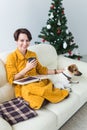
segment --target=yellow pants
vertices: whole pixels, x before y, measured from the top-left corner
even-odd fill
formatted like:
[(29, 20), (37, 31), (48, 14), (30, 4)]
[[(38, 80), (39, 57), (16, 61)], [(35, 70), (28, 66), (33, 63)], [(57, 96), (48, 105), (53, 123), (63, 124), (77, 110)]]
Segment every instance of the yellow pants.
[(54, 88), (52, 82), (50, 80), (46, 79), (38, 82), (31, 83), (26, 85), (20, 86), (19, 85), (15, 86), (15, 93), (16, 97), (22, 96), (20, 97), (22, 97), (27, 101), (29, 102), (30, 107), (32, 107), (34, 109), (39, 109), (42, 105), (45, 99), (46, 99), (50, 102), (52, 103), (56, 103), (61, 101), (68, 96), (69, 92), (66, 90), (61, 90), (57, 88)]

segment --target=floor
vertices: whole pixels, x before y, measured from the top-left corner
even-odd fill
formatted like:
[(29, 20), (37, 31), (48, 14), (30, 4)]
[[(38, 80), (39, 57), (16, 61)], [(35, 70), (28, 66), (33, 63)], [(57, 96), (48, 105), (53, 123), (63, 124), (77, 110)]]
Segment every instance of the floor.
[(87, 103), (82, 107), (81, 108), (78, 112), (77, 111), (75, 115), (72, 115), (74, 116), (70, 118), (59, 130), (87, 130)]

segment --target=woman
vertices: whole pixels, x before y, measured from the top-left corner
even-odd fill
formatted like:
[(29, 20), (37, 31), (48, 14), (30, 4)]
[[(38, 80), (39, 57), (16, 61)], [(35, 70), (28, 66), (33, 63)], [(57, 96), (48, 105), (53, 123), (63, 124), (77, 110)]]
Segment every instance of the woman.
[[(28, 50), (27, 48), (28, 48), (32, 39), (31, 33), (27, 29), (23, 28), (19, 28), (21, 29), (17, 29), (14, 34), (14, 38), (16, 42), (17, 48), (15, 51), (8, 55), (6, 63), (7, 76), (9, 83), (13, 84), (13, 80), (16, 80), (25, 77), (30, 76), (34, 76), (40, 74), (49, 74), (60, 73), (64, 70), (50, 70), (46, 67), (41, 65), (38, 60), (36, 53)], [(43, 80), (38, 82), (31, 83), (26, 85), (20, 85), (14, 84), (15, 90), (15, 96), (18, 97), (22, 97), (27, 101), (28, 101), (30, 106), (34, 109), (40, 109), (44, 102), (46, 100), (53, 103), (56, 103), (61, 101), (69, 95), (69, 94), (68, 90), (61, 90), (57, 88), (54, 88), (52, 82), (50, 80), (46, 79)], [(29, 62), (28, 59), (31, 57), (35, 57), (36, 59), (35, 61), (35, 59)]]

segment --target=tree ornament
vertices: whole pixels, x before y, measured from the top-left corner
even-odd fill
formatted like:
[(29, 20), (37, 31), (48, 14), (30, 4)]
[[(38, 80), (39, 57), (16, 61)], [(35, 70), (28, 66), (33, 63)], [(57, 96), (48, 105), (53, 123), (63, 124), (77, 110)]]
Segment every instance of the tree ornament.
[(59, 27), (61, 24), (59, 19), (58, 22)]
[(57, 31), (57, 34), (60, 34), (61, 32), (61, 30), (59, 28)]
[(65, 41), (63, 44), (63, 48), (66, 49), (67, 47), (67, 43)]
[(73, 45), (75, 43), (71, 42), (70, 41), (70, 45)]
[(47, 29), (50, 29), (51, 27), (51, 25), (49, 23), (47, 26)]
[(45, 39), (42, 39), (42, 42), (45, 42)]
[(50, 9), (54, 9), (55, 6), (52, 4), (50, 8)]
[(69, 55), (72, 55), (72, 51), (70, 50), (68, 51)]
[(51, 19), (54, 17), (52, 12), (49, 17)]
[(64, 16), (64, 9), (63, 7), (62, 13)]
[(78, 60), (80, 60), (80, 56), (78, 56)]

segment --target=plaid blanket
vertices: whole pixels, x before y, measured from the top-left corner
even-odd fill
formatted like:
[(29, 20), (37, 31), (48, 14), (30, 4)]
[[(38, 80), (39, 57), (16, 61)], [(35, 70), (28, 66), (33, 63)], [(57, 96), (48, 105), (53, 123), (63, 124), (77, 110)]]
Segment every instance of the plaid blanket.
[(18, 97), (19, 98), (15, 98), (9, 101), (3, 102), (5, 103), (0, 104), (0, 116), (3, 118), (12, 125), (17, 123), (28, 119), (33, 117), (37, 116), (36, 110), (35, 112), (32, 108), (30, 108), (28, 103), (22, 98)]

